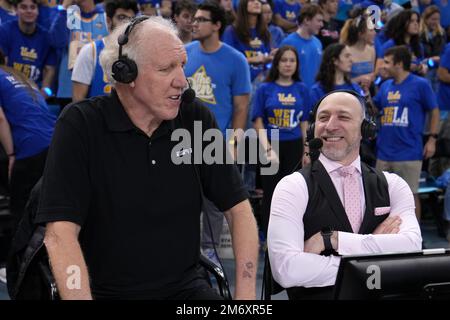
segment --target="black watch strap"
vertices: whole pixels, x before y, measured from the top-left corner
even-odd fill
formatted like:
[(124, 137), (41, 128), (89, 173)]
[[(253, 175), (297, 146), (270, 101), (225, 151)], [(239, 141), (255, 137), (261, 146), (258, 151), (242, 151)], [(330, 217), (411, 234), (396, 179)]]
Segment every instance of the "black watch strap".
[(321, 233), (322, 235), (325, 247), (325, 251), (328, 252), (334, 251), (333, 250), (333, 249), (331, 241), (331, 233), (323, 233), (323, 232)]

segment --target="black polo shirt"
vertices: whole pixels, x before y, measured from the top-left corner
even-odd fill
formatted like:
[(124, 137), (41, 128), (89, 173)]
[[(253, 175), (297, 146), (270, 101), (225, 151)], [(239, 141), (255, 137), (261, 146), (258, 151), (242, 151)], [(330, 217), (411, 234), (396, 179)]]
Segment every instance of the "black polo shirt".
[(150, 138), (132, 123), (114, 91), (111, 96), (97, 97), (74, 104), (64, 110), (57, 123), (47, 159), (39, 208), (36, 222), (71, 221), (81, 226), (80, 243), (88, 266), (93, 294), (104, 297), (142, 297), (163, 296), (177, 290), (182, 280), (189, 276), (197, 263), (200, 243), (199, 217), (201, 210), (201, 194), (199, 184), (201, 179), (205, 195), (223, 211), (232, 207), (248, 197), (235, 165), (198, 165), (198, 177), (192, 164), (175, 165), (171, 160), (172, 148), (179, 143), (170, 139), (174, 129), (183, 127), (192, 130), (194, 120), (202, 121), (203, 130), (218, 127), (210, 111), (197, 102), (182, 106), (177, 119), (162, 122)]

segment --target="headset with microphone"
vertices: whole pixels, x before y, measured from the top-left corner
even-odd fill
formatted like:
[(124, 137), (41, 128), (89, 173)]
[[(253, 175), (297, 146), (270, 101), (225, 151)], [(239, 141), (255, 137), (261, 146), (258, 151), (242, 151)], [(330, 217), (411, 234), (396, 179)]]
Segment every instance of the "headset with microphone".
[(188, 88), (184, 90), (184, 91), (181, 96), (181, 101), (184, 103), (190, 104), (194, 101), (196, 97), (196, 93), (195, 92), (191, 87), (190, 83), (188, 79), (186, 79), (186, 80), (188, 84)]
[(136, 79), (138, 74), (138, 70), (136, 62), (132, 59), (128, 58), (127, 55), (123, 55), (122, 52), (123, 46), (128, 43), (130, 34), (135, 27), (140, 23), (148, 19), (148, 16), (143, 15), (132, 19), (132, 20), (128, 25), (125, 30), (125, 32), (118, 37), (119, 51), (119, 55), (117, 60), (113, 63), (112, 68), (112, 78), (118, 82), (127, 84), (132, 82)]
[(310, 122), (309, 126), (307, 130), (307, 141), (309, 142), (314, 139), (315, 122), (318, 109), (322, 101), (331, 94), (337, 93), (341, 92), (350, 94), (357, 98), (360, 103), (363, 110), (364, 117), (363, 121), (361, 125), (361, 135), (363, 139), (373, 140), (376, 136), (377, 130), (377, 126), (375, 122), (367, 117), (366, 109), (367, 111), (366, 103), (365, 99), (359, 94), (355, 91), (351, 90), (341, 89), (339, 90), (335, 90), (328, 93), (319, 100), (314, 107), (310, 115)]
[[(118, 82), (127, 84), (133, 82), (137, 78), (138, 74), (138, 68), (136, 62), (128, 57), (122, 53), (123, 47), (125, 45), (128, 43), (130, 35), (133, 29), (140, 23), (150, 18), (151, 17), (143, 15), (134, 18), (128, 25), (125, 30), (125, 32), (118, 37), (119, 51), (119, 55), (117, 60), (113, 63), (112, 68), (112, 78)], [(192, 103), (195, 99), (195, 91), (191, 87), (191, 86), (188, 80), (188, 88), (184, 90), (181, 96), (181, 101), (188, 104)]]

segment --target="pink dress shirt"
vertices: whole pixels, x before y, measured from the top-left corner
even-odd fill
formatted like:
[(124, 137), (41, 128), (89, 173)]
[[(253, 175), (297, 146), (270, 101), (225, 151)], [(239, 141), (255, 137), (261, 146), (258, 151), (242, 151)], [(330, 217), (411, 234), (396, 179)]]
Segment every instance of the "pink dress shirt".
[[(296, 172), (283, 178), (278, 184), (273, 194), (268, 232), (268, 248), (273, 277), (284, 288), (300, 286), (307, 287), (320, 287), (334, 285), (341, 257), (333, 256), (328, 257), (304, 252), (304, 233), (303, 218), (309, 198), (307, 185), (301, 173)], [(345, 255), (402, 252), (420, 250), (422, 242), (421, 231), (415, 215), (415, 206), (412, 192), (404, 180), (395, 174), (383, 172), (387, 180), (390, 199), (390, 216), (400, 216), (402, 220), (398, 234), (357, 234), (345, 232), (338, 232), (338, 254)], [(329, 175), (343, 204), (343, 178), (337, 171), (342, 165), (337, 162), (329, 160), (322, 153), (319, 159)], [(351, 164), (361, 173), (360, 157)], [(365, 198), (361, 197), (361, 216), (365, 211)], [(364, 194), (362, 178), (360, 175), (360, 182), (361, 194)]]

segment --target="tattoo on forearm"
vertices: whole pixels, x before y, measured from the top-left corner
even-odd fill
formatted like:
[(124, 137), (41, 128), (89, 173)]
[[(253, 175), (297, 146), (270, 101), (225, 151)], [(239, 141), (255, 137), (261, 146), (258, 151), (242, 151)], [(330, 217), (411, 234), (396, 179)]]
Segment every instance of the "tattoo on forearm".
[(254, 266), (252, 262), (247, 262), (245, 265), (245, 269), (243, 273), (243, 278), (252, 278), (252, 274)]

